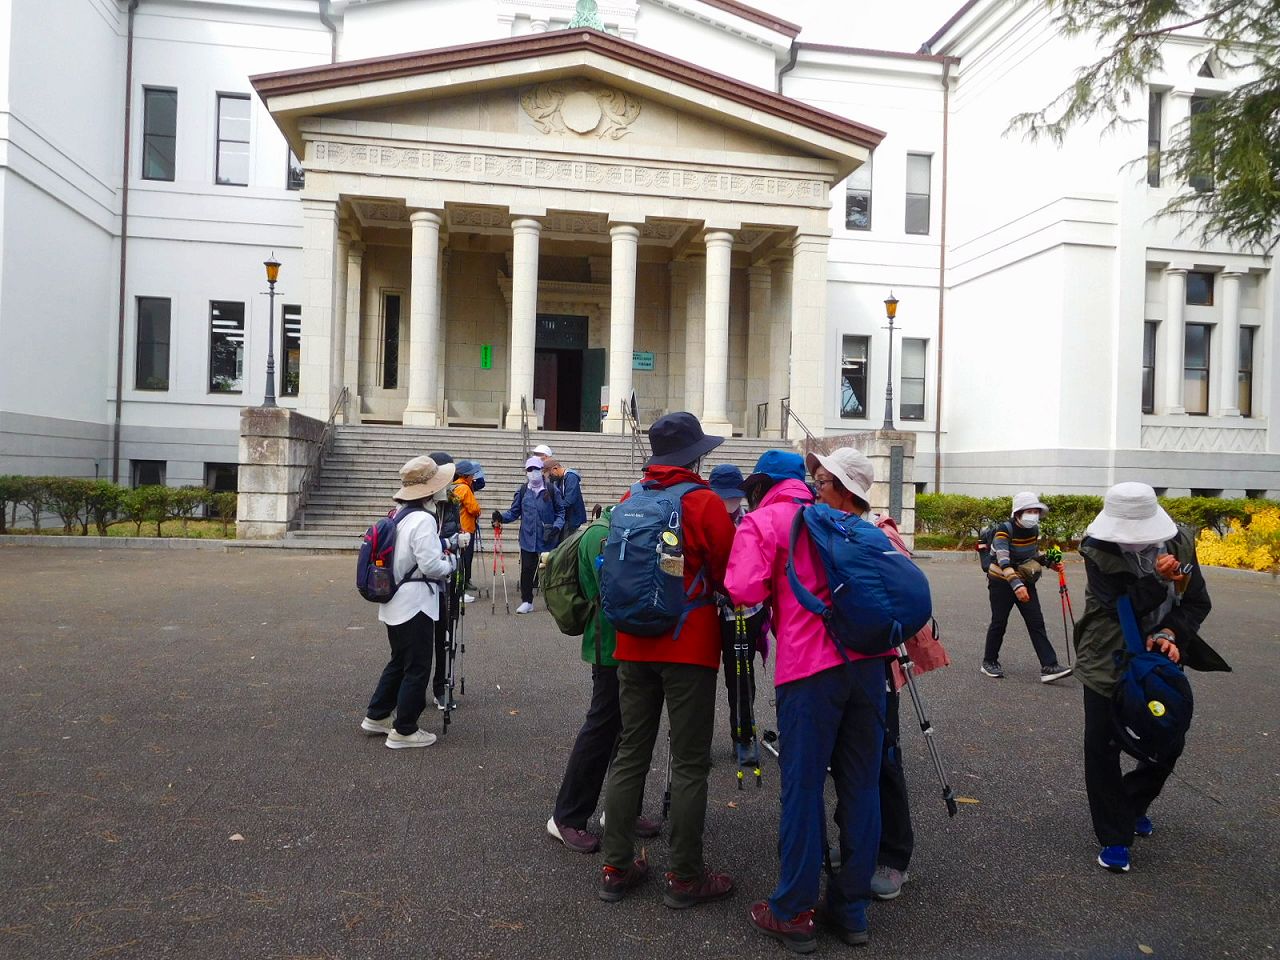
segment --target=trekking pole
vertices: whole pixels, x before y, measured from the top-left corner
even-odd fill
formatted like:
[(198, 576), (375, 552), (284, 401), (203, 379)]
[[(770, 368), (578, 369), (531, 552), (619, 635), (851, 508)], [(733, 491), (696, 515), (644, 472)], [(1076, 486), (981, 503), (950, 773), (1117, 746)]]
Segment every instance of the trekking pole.
[[(743, 608), (739, 605), (735, 610), (735, 641), (734, 645), (735, 661), (737, 713), (738, 724), (735, 729), (735, 744), (740, 743), (744, 735), (749, 736), (749, 743), (755, 743), (755, 726), (753, 709), (748, 691), (751, 652), (747, 634), (746, 619), (743, 614)], [(762, 777), (757, 749), (756, 761), (749, 766), (754, 774), (757, 788), (762, 787)], [(745, 777), (744, 766), (740, 762), (736, 774), (739, 790), (743, 790)]]
[(457, 660), (457, 664), (460, 681), (459, 686), (460, 695), (465, 695), (465, 649), (466, 637), (465, 630), (467, 605), (465, 599), (467, 576), (465, 565), (460, 564), (456, 572), (456, 582), (458, 597), (459, 620), (458, 631), (458, 638), (459, 648)]
[(504, 597), (504, 603), (507, 615), (511, 615), (507, 582), (507, 576), (505, 562), (505, 554), (503, 550), (502, 533), (502, 526), (495, 528), (498, 560), (500, 565)]
[(446, 626), (444, 653), (446, 667), (444, 696), (445, 702), (443, 713), (443, 734), (448, 735), (454, 703), (453, 697), (454, 679), (454, 641), (455, 625), (452, 595), (455, 577), (451, 575), (445, 582), (445, 588), (442, 592), (440, 614)]
[(666, 757), (666, 772), (665, 770), (666, 781), (662, 804), (662, 818), (664, 822), (668, 819), (669, 812), (671, 805), (672, 758), (671, 735), (668, 730)]
[[(1058, 572), (1060, 603), (1063, 621), (1065, 642), (1069, 667), (1073, 666), (1073, 637), (1075, 622), (1065, 575), (1065, 569), (1062, 565), (1062, 549), (1055, 544), (1046, 551), (1046, 559), (1059, 567)], [(1067, 618), (1070, 611), (1071, 629), (1067, 628)]]
[(927, 746), (941, 787), (943, 797), (949, 816), (954, 817), (958, 810), (954, 792), (948, 782), (941, 758), (939, 749), (935, 741), (935, 731), (926, 713), (922, 699), (918, 691), (913, 673), (914, 665), (904, 643), (899, 643), (895, 648), (897, 660), (902, 670), (920, 728), (925, 737)]
[(499, 543), (498, 542), (498, 527), (495, 526), (491, 560), (491, 586), (490, 590), (491, 608), (491, 615), (496, 615), (496, 593)]

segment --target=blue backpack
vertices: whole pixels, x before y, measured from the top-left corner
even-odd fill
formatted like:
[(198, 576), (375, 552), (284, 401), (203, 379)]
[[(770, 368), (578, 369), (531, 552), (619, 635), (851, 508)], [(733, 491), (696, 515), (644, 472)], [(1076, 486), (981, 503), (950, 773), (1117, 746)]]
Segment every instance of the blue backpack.
[(1194, 703), (1191, 687), (1182, 669), (1162, 653), (1146, 650), (1130, 598), (1122, 595), (1115, 606), (1128, 649), (1115, 655), (1122, 672), (1113, 694), (1113, 722), (1117, 740), (1125, 751), (1137, 759), (1154, 765), (1167, 766), (1180, 754), (1192, 719)]
[[(882, 531), (862, 518), (819, 504), (798, 509), (791, 528), (787, 571), (790, 585), (802, 607), (821, 617), (842, 655), (849, 651), (864, 655), (882, 655), (914, 635), (928, 623), (932, 614), (929, 580), (910, 558), (898, 551)], [(834, 604), (829, 608), (800, 582), (795, 570), (794, 558), (801, 530), (805, 527), (819, 554)]]
[(424, 509), (419, 503), (406, 507), (377, 521), (365, 532), (357, 560), (356, 587), (361, 596), (370, 602), (385, 603), (392, 599), (400, 586), (404, 583), (416, 580), (425, 582), (425, 577), (411, 575), (400, 581), (396, 581), (393, 570), (394, 554), (399, 521), (412, 511)]
[(691, 491), (706, 487), (689, 481), (663, 489), (639, 483), (632, 486), (630, 498), (613, 509), (609, 535), (604, 544), (600, 581), (603, 615), (619, 631), (640, 636), (659, 636), (673, 629), (677, 638), (690, 611), (714, 602), (701, 572), (686, 591), (684, 580), (682, 498)]

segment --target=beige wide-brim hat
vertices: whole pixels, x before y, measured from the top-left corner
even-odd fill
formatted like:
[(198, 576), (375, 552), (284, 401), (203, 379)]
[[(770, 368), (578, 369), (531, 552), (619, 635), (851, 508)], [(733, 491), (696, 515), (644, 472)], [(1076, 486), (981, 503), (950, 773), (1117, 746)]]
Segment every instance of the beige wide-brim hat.
[(1105, 493), (1103, 509), (1086, 530), (1086, 536), (1118, 544), (1147, 544), (1167, 541), (1177, 535), (1177, 525), (1159, 504), (1153, 489), (1147, 484), (1136, 482), (1125, 482), (1113, 486)]
[(1049, 512), (1049, 507), (1040, 501), (1036, 493), (1028, 491), (1022, 491), (1013, 496), (1010, 517), (1016, 517), (1021, 511), (1032, 509), (1039, 510), (1042, 514)]
[(837, 478), (847, 491), (865, 503), (870, 504), (869, 491), (874, 481), (874, 470), (870, 460), (857, 449), (844, 447), (825, 455), (814, 452), (808, 454), (806, 458), (806, 467), (812, 476), (820, 465), (832, 475)]
[(410, 460), (402, 466), (399, 472), (402, 486), (392, 497), (397, 501), (409, 501), (429, 498), (446, 487), (454, 477), (456, 468), (454, 463), (439, 465), (428, 456), (419, 456)]

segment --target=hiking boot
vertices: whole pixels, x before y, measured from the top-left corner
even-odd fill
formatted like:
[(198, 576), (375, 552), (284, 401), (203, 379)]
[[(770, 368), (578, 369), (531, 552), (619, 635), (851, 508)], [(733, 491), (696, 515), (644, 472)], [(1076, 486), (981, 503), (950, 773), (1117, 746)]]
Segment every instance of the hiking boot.
[(760, 755), (758, 743), (754, 739), (748, 744), (735, 743), (735, 753), (737, 762), (740, 767), (755, 767), (759, 766), (760, 760)]
[(376, 720), (367, 716), (361, 722), (361, 729), (367, 733), (373, 735), (385, 735), (393, 731), (394, 727), (394, 716), (390, 714), (382, 719)]
[(558, 823), (553, 816), (547, 821), (546, 830), (549, 835), (563, 843), (569, 849), (580, 853), (589, 854), (597, 852), (600, 846), (599, 838), (585, 830)]
[(534, 608), (532, 603), (528, 602), (524, 602), (519, 605), (516, 610), (516, 614), (528, 614), (533, 612)]
[[(654, 820), (641, 815), (636, 818), (635, 825), (635, 837), (642, 839), (649, 839), (654, 838), (660, 835), (662, 827), (662, 822), (658, 820)], [(603, 815), (601, 821), (603, 826)]]
[(1134, 832), (1137, 837), (1146, 838), (1151, 836), (1154, 832), (1154, 825), (1152, 820), (1146, 815), (1141, 815), (1135, 820)]
[(669, 872), (665, 874), (666, 887), (663, 898), (664, 903), (670, 908), (681, 909), (720, 899), (729, 895), (733, 889), (733, 880), (726, 874), (704, 870), (700, 876), (689, 880), (682, 879)]
[(1109, 871), (1116, 873), (1127, 873), (1130, 869), (1130, 855), (1128, 846), (1111, 845), (1102, 848), (1097, 858), (1097, 863)]
[(750, 909), (750, 921), (759, 931), (781, 942), (787, 949), (797, 953), (810, 953), (817, 949), (816, 931), (813, 910), (806, 911), (789, 920), (779, 920), (772, 912), (766, 900), (753, 903)]
[(998, 661), (983, 661), (980, 672), (985, 675), (996, 679), (1004, 678), (1005, 675), (1001, 665)]
[(1042, 683), (1050, 683), (1057, 680), (1072, 674), (1074, 668), (1070, 667), (1065, 668), (1056, 662), (1048, 666), (1042, 666), (1040, 679)]
[(866, 946), (869, 941), (869, 928), (865, 925), (857, 929), (848, 927), (832, 913), (829, 909), (825, 907), (815, 912), (815, 920), (844, 943), (851, 946)]
[(386, 743), (387, 748), (398, 749), (427, 747), (435, 743), (437, 739), (436, 735), (419, 729), (410, 734), (401, 734), (393, 729), (387, 734)]
[(606, 864), (602, 869), (601, 881), (597, 893), (599, 899), (608, 902), (618, 902), (630, 891), (645, 881), (650, 873), (646, 859), (636, 859), (628, 868), (619, 868)]
[(871, 891), (878, 900), (891, 900), (896, 898), (900, 895), (903, 884), (909, 879), (908, 873), (885, 865), (877, 865), (871, 880)]

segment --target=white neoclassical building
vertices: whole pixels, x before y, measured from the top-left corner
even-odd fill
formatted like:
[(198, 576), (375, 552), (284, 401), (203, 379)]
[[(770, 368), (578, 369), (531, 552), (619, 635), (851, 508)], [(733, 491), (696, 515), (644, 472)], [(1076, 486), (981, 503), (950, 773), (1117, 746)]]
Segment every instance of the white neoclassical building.
[[(234, 483), (239, 409), (261, 401), (270, 339), (281, 403), (323, 420), (336, 407), (347, 422), (514, 427), (522, 406), (542, 429), (620, 430), (621, 399), (634, 395), (641, 424), (671, 409), (692, 409), (721, 432), (777, 436), (786, 407), (816, 435), (880, 427), (892, 356), (894, 426), (917, 433), (917, 489), (1096, 491), (1118, 478), (1141, 477), (1170, 492), (1280, 492), (1277, 300), (1270, 256), (1199, 242), (1194, 227), (1153, 216), (1179, 185), (1147, 161), (1201, 102), (1239, 82), (1194, 35), (1176, 37), (1122, 130), (1077, 129), (1059, 150), (1006, 133), (1013, 114), (1045, 105), (1094, 53), (1092, 39), (1059, 37), (1043, 1), (971, 0), (914, 51), (874, 51), (735, 0), (605, 0), (598, 29), (570, 29), (575, 0), (50, 0), (3, 6), (0, 147), (0, 472), (116, 475), (135, 481)], [(271, 317), (260, 262), (273, 252), (283, 265)], [(883, 300), (900, 301), (891, 341)]]

